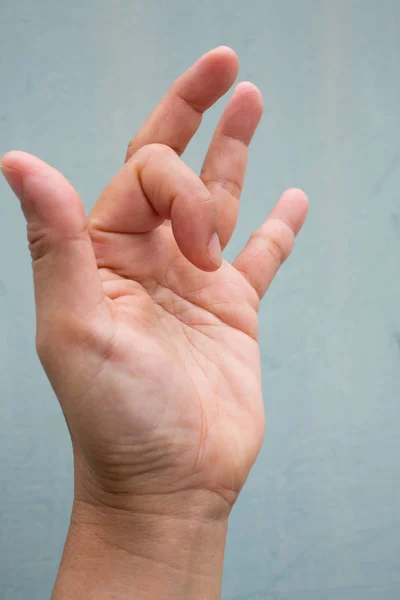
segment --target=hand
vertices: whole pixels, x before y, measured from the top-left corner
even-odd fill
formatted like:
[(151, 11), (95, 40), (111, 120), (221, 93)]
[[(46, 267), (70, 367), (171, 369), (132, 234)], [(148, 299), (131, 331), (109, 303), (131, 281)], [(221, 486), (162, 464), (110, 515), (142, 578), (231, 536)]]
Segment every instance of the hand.
[(257, 325), (259, 302), (289, 252), (307, 213), (307, 199), (300, 190), (290, 190), (283, 195), (264, 224), (255, 233), (233, 264), (221, 260), (219, 242), (224, 249), (234, 231), (245, 171), (248, 147), (262, 113), (262, 98), (257, 88), (248, 82), (237, 85), (215, 132), (199, 178), (179, 158), (200, 124), (202, 113), (230, 88), (238, 72), (237, 58), (231, 50), (221, 47), (205, 55), (178, 79), (130, 144), (125, 165), (104, 190), (87, 219), (77, 193), (59, 173), (35, 157), (17, 151), (6, 154), (2, 160), (2, 171), (21, 201), (27, 222), (35, 283), (38, 352), (64, 412), (71, 435), (75, 458), (76, 498), (90, 505), (140, 512), (145, 504), (147, 511), (227, 515), (245, 481), (262, 443), (264, 426)]

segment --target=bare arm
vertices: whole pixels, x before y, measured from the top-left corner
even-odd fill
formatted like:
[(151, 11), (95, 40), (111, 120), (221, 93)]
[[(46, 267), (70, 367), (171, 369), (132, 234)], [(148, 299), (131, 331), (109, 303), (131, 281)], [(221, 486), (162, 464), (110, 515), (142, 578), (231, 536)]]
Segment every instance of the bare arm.
[(288, 257), (307, 213), (307, 198), (301, 190), (287, 190), (232, 265), (220, 256), (235, 228), (246, 167), (248, 147), (262, 114), (262, 95), (250, 82), (237, 85), (213, 137), (199, 178), (179, 158), (201, 123), (202, 114), (231, 87), (239, 70), (236, 56), (231, 49), (219, 48), (202, 57), (178, 79), (129, 145), (126, 163), (107, 186), (87, 218), (77, 193), (61, 174), (35, 157), (19, 152), (10, 152), (2, 158), (3, 173), (19, 198), (27, 223), (33, 266), (37, 315), (37, 348), (44, 367), (62, 407), (71, 434), (75, 469), (75, 496), (71, 524), (52, 600), (165, 599), (216, 599), (220, 597), (224, 549), (229, 515), (260, 449), (265, 430), (257, 324), (259, 303), (283, 261)]

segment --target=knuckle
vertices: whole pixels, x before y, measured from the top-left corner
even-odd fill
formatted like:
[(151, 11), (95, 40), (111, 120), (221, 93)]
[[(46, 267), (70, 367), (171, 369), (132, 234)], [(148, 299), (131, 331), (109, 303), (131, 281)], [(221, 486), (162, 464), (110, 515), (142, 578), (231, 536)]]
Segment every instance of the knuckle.
[(209, 188), (217, 188), (222, 189), (223, 192), (227, 192), (233, 198), (237, 200), (240, 198), (242, 190), (242, 185), (237, 178), (233, 177), (218, 177), (220, 178), (207, 176), (207, 175), (202, 173), (201, 176), (203, 183)]
[(291, 228), (285, 223), (279, 219), (269, 219), (264, 226), (253, 234), (253, 238), (261, 238), (265, 244), (267, 252), (277, 264), (281, 264), (287, 260), (293, 248), (295, 239), (295, 235)]
[(33, 262), (36, 262), (48, 254), (50, 250), (52, 245), (48, 235), (43, 229), (34, 224), (28, 224), (27, 229), (27, 234), (30, 254)]
[(207, 188), (203, 186), (201, 181), (199, 180), (194, 186), (192, 182), (190, 182), (185, 190), (184, 196), (191, 202), (196, 205), (200, 204), (207, 205), (214, 202), (213, 197)]
[(45, 324), (38, 325), (36, 335), (36, 351), (42, 364), (47, 372), (50, 369), (56, 358), (60, 353), (60, 345), (63, 344), (63, 339), (57, 327), (55, 327), (53, 322), (51, 323), (46, 321)]
[(36, 351), (43, 365), (46, 367), (64, 358), (66, 350), (70, 354), (77, 350), (87, 350), (92, 351), (98, 355), (104, 357), (108, 354), (109, 340), (104, 331), (93, 320), (89, 319), (85, 320), (77, 317), (73, 313), (60, 314), (55, 317), (40, 318), (38, 324), (36, 335)]
[(141, 162), (146, 162), (154, 158), (173, 159), (177, 157), (176, 152), (169, 146), (165, 144), (159, 143), (151, 143), (141, 147), (135, 154), (135, 159)]
[(47, 361), (48, 354), (49, 352), (49, 341), (47, 337), (39, 330), (38, 329), (36, 336), (36, 351), (42, 363), (48, 362)]
[(279, 264), (283, 263), (286, 259), (288, 255), (287, 251), (284, 247), (279, 239), (271, 237), (267, 241), (267, 251), (274, 261)]

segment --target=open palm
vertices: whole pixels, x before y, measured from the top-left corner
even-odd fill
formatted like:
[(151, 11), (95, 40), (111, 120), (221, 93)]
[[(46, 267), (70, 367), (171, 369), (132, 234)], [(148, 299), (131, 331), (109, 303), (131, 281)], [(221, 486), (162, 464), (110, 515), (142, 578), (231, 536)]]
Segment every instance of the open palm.
[(261, 446), (264, 424), (256, 314), (261, 299), (283, 260), (288, 256), (307, 212), (307, 197), (297, 189), (287, 191), (232, 265), (221, 260), (219, 243), (223, 250), (234, 231), (247, 160), (247, 149), (262, 113), (262, 96), (251, 83), (239, 84), (226, 108), (212, 140), (199, 178), (179, 158), (201, 122), (201, 114), (231, 87), (237, 72), (237, 58), (231, 50), (221, 47), (203, 57), (178, 79), (129, 146), (126, 164), (105, 189), (87, 220), (79, 197), (61, 175), (37, 159), (21, 153), (10, 153), (3, 158), (4, 174), (20, 197), (27, 221), (34, 268), (39, 353), (66, 416), (74, 448), (78, 488), (100, 501), (119, 506), (132, 506), (138, 496), (161, 497), (198, 491), (215, 494), (231, 506), (240, 490)]

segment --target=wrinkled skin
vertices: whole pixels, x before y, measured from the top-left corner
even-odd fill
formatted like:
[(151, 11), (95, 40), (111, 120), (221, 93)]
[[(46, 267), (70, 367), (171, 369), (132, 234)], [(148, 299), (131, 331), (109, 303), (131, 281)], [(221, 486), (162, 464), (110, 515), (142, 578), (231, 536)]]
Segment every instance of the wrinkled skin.
[(259, 303), (282, 262), (286, 259), (307, 213), (307, 200), (303, 192), (293, 189), (283, 195), (264, 224), (253, 235), (233, 264), (219, 260), (215, 232), (223, 249), (234, 231), (247, 159), (247, 149), (262, 114), (262, 94), (251, 83), (239, 83), (227, 106), (214, 135), (199, 178), (179, 158), (200, 123), (202, 113), (230, 88), (237, 74), (237, 58), (231, 50), (222, 47), (205, 55), (174, 84), (129, 146), (126, 164), (105, 189), (87, 218), (77, 193), (59, 173), (40, 160), (20, 152), (10, 152), (1, 160), (4, 174), (20, 199), (27, 222), (35, 283), (38, 352), (64, 412), (74, 448), (77, 497), (89, 503), (140, 511), (145, 499), (147, 510), (182, 510), (204, 503), (205, 497), (216, 498), (215, 509), (229, 512), (261, 447), (264, 423), (257, 325)]

